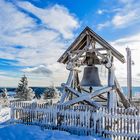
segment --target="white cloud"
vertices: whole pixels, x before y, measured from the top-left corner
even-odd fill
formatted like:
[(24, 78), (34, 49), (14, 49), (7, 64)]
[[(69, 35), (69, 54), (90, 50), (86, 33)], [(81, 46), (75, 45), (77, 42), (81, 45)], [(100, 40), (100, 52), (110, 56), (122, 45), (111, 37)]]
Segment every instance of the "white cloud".
[(44, 9), (38, 8), (32, 5), (31, 3), (27, 2), (19, 2), (18, 5), (22, 8), (26, 10), (31, 12), (32, 13), (40, 19), (41, 19), (42, 23), (48, 27), (56, 30), (62, 34), (64, 38), (68, 39), (72, 37), (73, 37), (73, 32), (72, 34), (73, 29), (77, 28), (78, 24), (78, 22), (74, 17), (74, 16), (69, 13), (69, 12), (65, 7), (57, 5), (57, 4), (52, 7), (51, 7)]
[(97, 29), (100, 30), (104, 28), (109, 26), (110, 24), (110, 22), (108, 20), (107, 22), (99, 24), (98, 23)]
[(107, 9), (99, 9), (97, 10), (97, 14), (101, 15), (106, 14), (110, 13), (108, 14), (112, 13), (117, 12), (119, 12), (123, 9), (120, 8), (112, 8), (111, 10)]
[[(62, 54), (66, 48), (68, 39), (72, 39), (74, 35), (74, 31), (78, 26), (78, 21), (65, 7), (58, 5), (53, 5), (47, 8), (43, 9), (36, 7), (28, 2), (19, 2), (15, 4), (18, 5), (28, 12), (34, 15), (39, 18), (42, 23), (37, 25), (36, 19), (23, 12), (19, 11), (13, 4), (9, 2), (5, 2), (4, 0), (0, 0), (0, 14), (1, 12), (0, 21), (0, 58), (11, 59), (18, 61), (19, 62), (12, 65), (32, 67), (38, 67), (41, 65), (49, 66), (49, 70), (53, 68), (51, 77), (56, 80), (55, 83), (59, 86), (65, 77), (64, 76), (68, 73), (64, 72), (66, 67), (57, 64), (57, 60)], [(38, 86), (43, 85), (50, 82), (43, 83), (39, 78), (38, 74), (30, 77), (30, 81), (34, 80), (33, 85), (38, 82)], [(8, 81), (8, 76), (7, 79), (3, 76), (3, 85), (6, 85)], [(23, 46), (23, 48), (19, 49), (13, 46)], [(13, 84), (12, 82), (9, 82), (9, 86)], [(11, 79), (15, 79), (12, 76)], [(45, 78), (44, 82), (47, 80)]]
[[(2, 0), (0, 0), (0, 14), (1, 12), (0, 21), (0, 32), (1, 44), (0, 48), (2, 46), (6, 46), (7, 44), (14, 45), (12, 44), (19, 45), (15, 43), (17, 42), (12, 41), (12, 39), (16, 38), (18, 40), (17, 36), (18, 37), (19, 36), (26, 31), (31, 30), (29, 29), (34, 28), (35, 24), (34, 20), (33, 19), (18, 11), (15, 6), (10, 3), (5, 2)], [(10, 39), (11, 37), (11, 41)]]
[[(128, 46), (131, 50), (132, 56), (132, 60), (134, 61), (134, 65), (132, 67), (132, 73), (133, 81), (133, 85), (139, 85), (140, 81), (140, 76), (138, 76), (140, 72), (139, 60), (140, 58), (140, 47), (139, 49), (140, 43), (140, 34), (135, 34), (137, 35), (134, 35), (120, 39), (117, 40), (111, 43), (112, 45), (113, 46), (118, 50), (125, 56), (126, 56), (126, 49)], [(119, 79), (123, 85), (126, 85), (127, 71), (126, 67), (127, 69), (126, 63), (124, 64), (119, 63), (121, 62), (115, 61), (115, 66), (117, 66), (116, 69), (116, 74)]]
[(99, 27), (105, 27), (103, 26), (107, 27), (111, 26), (117, 28), (125, 28), (131, 26), (129, 25), (133, 25), (137, 23), (140, 23), (140, 14), (139, 16), (140, 11), (139, 6), (140, 8), (140, 3), (136, 2), (138, 1), (132, 0), (120, 0), (119, 3), (120, 1), (121, 8), (118, 8), (110, 10), (110, 12), (108, 10), (108, 13), (114, 12), (115, 12), (111, 19), (108, 20), (103, 23), (99, 24), (98, 27), (100, 30), (101, 28)]
[(0, 75), (6, 74), (6, 72), (2, 71), (0, 71)]
[(127, 4), (130, 3), (134, 2), (136, 0), (119, 0), (119, 2)]
[(100, 15), (104, 13), (104, 9), (98, 9), (97, 11), (97, 15), (98, 14)]
[(52, 72), (48, 67), (44, 65), (40, 65), (40, 66), (28, 68), (23, 69), (22, 71), (26, 73), (40, 74), (43, 74), (45, 76), (49, 76), (53, 73)]
[(112, 24), (117, 28), (121, 28), (126, 27), (133, 24), (137, 22), (140, 22), (139, 17), (140, 19), (139, 13), (138, 15), (139, 10), (137, 9), (135, 10), (129, 11), (129, 10), (125, 12), (120, 12), (114, 16), (112, 20)]
[(1, 75), (0, 74), (0, 79), (2, 79), (0, 83), (0, 87), (16, 87), (17, 86), (20, 79), (16, 77), (7, 76)]

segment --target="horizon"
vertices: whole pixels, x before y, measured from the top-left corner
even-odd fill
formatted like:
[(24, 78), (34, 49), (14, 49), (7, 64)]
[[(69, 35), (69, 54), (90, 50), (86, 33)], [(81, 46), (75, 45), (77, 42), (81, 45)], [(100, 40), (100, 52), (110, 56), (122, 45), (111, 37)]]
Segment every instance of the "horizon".
[[(45, 87), (43, 86), (28, 86), (31, 87)], [(5, 87), (5, 88), (17, 88), (15, 87)], [(134, 86), (132, 87), (136, 87), (140, 88), (139, 86)], [(62, 87), (60, 86), (54, 86), (57, 87)], [(126, 86), (120, 86), (123, 87), (128, 87)], [(4, 88), (4, 87), (1, 87), (0, 88)], [(49, 86), (48, 85), (48, 87), (49, 87)]]
[[(83, 0), (82, 2), (79, 0), (70, 0), (72, 1), (58, 0), (60, 1), (52, 0), (0, 0), (0, 11), (1, 15), (0, 20), (0, 39), (1, 37), (0, 46), (0, 79), (1, 77), (0, 87), (17, 87), (19, 80), (24, 73), (28, 78), (30, 88), (31, 87), (45, 87), (51, 85), (53, 82), (55, 86), (59, 86), (66, 81), (68, 74), (68, 70), (66, 70), (66, 66), (57, 62), (58, 59), (65, 51), (75, 39), (82, 30), (87, 26), (88, 26), (103, 38), (109, 43), (116, 49), (126, 57), (126, 47), (130, 48), (132, 52), (132, 59), (134, 63), (132, 66), (132, 78), (133, 86), (140, 87), (140, 72), (139, 68), (140, 40), (140, 20), (139, 16), (140, 8), (139, 10), (140, 3), (135, 0), (114, 0), (110, 1), (102, 0)], [(126, 86), (127, 82), (126, 67), (126, 63), (122, 65), (119, 61), (115, 60), (115, 72), (119, 82), (122, 86)]]

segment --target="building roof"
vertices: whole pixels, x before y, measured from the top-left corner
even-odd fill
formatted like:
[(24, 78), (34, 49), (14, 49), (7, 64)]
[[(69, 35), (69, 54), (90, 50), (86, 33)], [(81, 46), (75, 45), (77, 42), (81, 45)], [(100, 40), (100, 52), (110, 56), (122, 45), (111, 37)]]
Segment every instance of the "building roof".
[(77, 50), (81, 50), (86, 46), (87, 42), (87, 36), (90, 35), (91, 39), (95, 40), (97, 42), (104, 48), (107, 50), (110, 50), (113, 56), (123, 63), (125, 63), (125, 59), (123, 55), (114, 48), (107, 42), (101, 37), (97, 34), (91, 29), (88, 27), (86, 27), (74, 41), (69, 47), (58, 60), (58, 62), (65, 64), (68, 62), (69, 53), (67, 52), (72, 52)]

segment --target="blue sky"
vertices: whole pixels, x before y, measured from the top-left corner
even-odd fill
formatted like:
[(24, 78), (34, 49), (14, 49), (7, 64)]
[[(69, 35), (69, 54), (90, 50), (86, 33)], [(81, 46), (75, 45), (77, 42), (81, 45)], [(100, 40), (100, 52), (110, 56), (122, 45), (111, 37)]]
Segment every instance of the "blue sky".
[[(87, 26), (91, 28), (105, 39), (126, 56), (125, 48), (128, 46), (132, 49), (132, 57), (135, 64), (133, 67), (133, 85), (139, 85), (140, 81), (139, 55), (140, 53), (140, 8), (140, 1), (132, 0), (61, 0), (0, 0), (0, 77), (1, 79), (0, 86), (17, 86), (19, 80), (22, 75), (25, 74), (29, 77), (29, 84), (32, 86), (45, 86), (49, 85), (53, 82), (55, 85), (59, 85), (66, 80), (68, 73), (65, 69), (64, 65), (57, 63), (57, 60), (70, 44), (79, 33)], [(119, 80), (122, 85), (126, 85), (126, 64), (124, 65), (120, 64), (119, 62), (115, 61), (116, 70), (116, 74)]]

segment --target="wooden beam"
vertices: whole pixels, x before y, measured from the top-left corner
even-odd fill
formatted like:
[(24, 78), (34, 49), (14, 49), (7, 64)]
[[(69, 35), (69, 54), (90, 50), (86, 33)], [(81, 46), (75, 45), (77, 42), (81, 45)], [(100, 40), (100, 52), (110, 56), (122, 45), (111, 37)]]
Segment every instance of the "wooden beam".
[(95, 91), (88, 95), (90, 95), (90, 98), (93, 98), (99, 95), (103, 94), (107, 92), (112, 91), (113, 87), (105, 87), (101, 89)]
[[(81, 93), (72, 88), (65, 84), (62, 85), (72, 93), (78, 97), (80, 97), (82, 95), (88, 95), (85, 93)], [(85, 100), (82, 101), (85, 102), (95, 107), (99, 108), (99, 106), (96, 106), (93, 100), (89, 99)], [(66, 103), (62, 103), (65, 104), (66, 106)], [(67, 100), (67, 102), (68, 102), (68, 101)], [(80, 102), (81, 102), (81, 101), (80, 100)], [(101, 105), (100, 106), (101, 108)]]
[[(115, 108), (117, 107), (117, 100), (116, 95), (113, 91), (109, 91), (107, 97), (108, 95), (108, 104), (107, 102), (108, 109)], [(114, 78), (114, 67), (112, 62), (112, 67), (108, 69), (108, 86), (114, 86), (115, 85), (114, 80), (115, 76)]]
[(68, 60), (67, 59), (68, 55), (67, 52), (70, 51), (77, 50), (79, 49), (78, 45), (83, 41), (84, 41), (86, 36), (91, 36), (91, 40), (92, 39), (97, 42), (103, 47), (107, 50), (111, 50), (111, 51), (113, 55), (114, 56), (123, 63), (125, 62), (124, 56), (114, 48), (102, 38), (92, 30), (88, 27), (86, 27), (82, 32), (75, 40), (70, 46), (59, 59), (58, 62), (66, 64)]
[[(91, 98), (86, 98), (84, 101), (84, 97), (83, 99), (81, 98), (74, 98), (71, 100), (67, 101), (63, 103), (63, 105), (67, 105), (68, 106), (73, 105), (79, 102), (85, 101), (85, 102), (91, 105), (99, 108), (100, 106), (101, 108), (101, 105), (93, 100), (89, 99)], [(81, 96), (80, 95), (80, 97), (81, 97)]]
[(108, 92), (114, 88), (111, 87), (107, 87), (97, 90), (96, 91), (91, 93), (92, 94), (86, 94), (80, 93), (77, 91), (71, 88), (66, 85), (65, 84), (65, 88), (69, 89), (71, 92), (77, 96), (78, 96), (78, 97), (64, 103), (65, 105), (69, 104), (70, 105), (70, 101), (72, 103), (71, 104), (73, 104), (83, 101), (88, 101), (89, 103), (89, 100), (91, 104), (92, 103), (95, 107), (95, 102), (94, 104), (95, 101), (90, 100), (94, 97), (104, 93)]
[(111, 50), (112, 54), (119, 60), (123, 63), (125, 63), (125, 59), (123, 55), (114, 48), (102, 38), (97, 34), (91, 30), (89, 33), (99, 44), (108, 50)]
[[(73, 79), (73, 77), (74, 73), (72, 69), (69, 74), (68, 80), (67, 80), (66, 84), (69, 86), (71, 86)], [(61, 98), (60, 103), (63, 103), (68, 95), (68, 93), (64, 90), (66, 89), (63, 89)]]
[[(63, 61), (65, 60), (68, 54), (67, 53), (67, 52), (75, 49), (76, 47), (77, 49), (78, 44), (85, 38), (87, 34), (83, 31), (75, 40), (70, 46), (63, 54), (58, 60), (57, 62), (64, 63)], [(67, 63), (67, 62), (66, 61), (66, 63)]]
[[(86, 53), (86, 49), (88, 49), (90, 45), (90, 38), (87, 34), (87, 42), (86, 47), (81, 50), (80, 51), (76, 56), (76, 57), (72, 59), (73, 62), (77, 60), (85, 51)], [(71, 61), (70, 59), (69, 61)]]
[(120, 86), (116, 77), (115, 78), (115, 82), (116, 90), (122, 103), (125, 108), (128, 108), (132, 105), (130, 103), (124, 95), (122, 90)]

